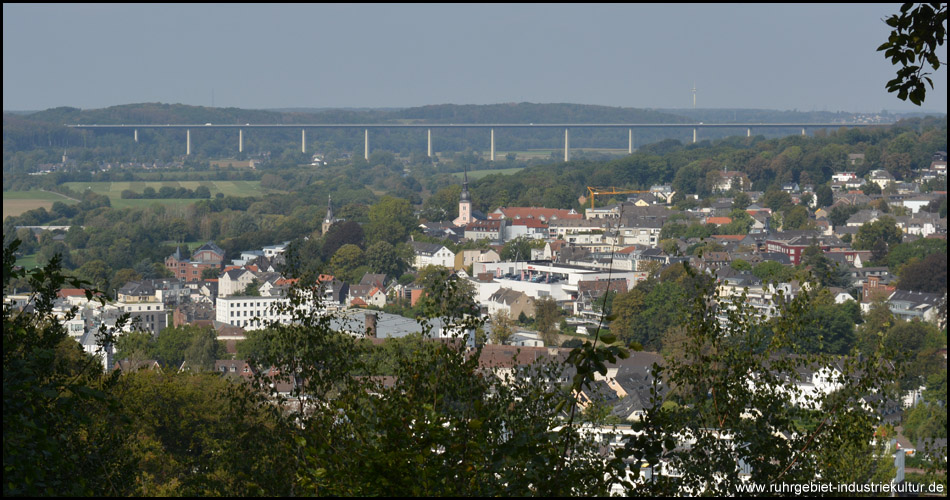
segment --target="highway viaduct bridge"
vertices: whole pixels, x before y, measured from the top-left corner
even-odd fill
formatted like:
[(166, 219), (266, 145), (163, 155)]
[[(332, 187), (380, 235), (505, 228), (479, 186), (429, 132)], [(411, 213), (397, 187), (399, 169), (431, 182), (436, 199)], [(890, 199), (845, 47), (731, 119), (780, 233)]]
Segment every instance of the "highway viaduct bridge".
[(495, 162), (495, 129), (516, 128), (549, 128), (564, 129), (564, 161), (570, 160), (569, 132), (570, 128), (609, 128), (628, 129), (628, 153), (633, 153), (633, 129), (647, 128), (662, 129), (693, 129), (693, 142), (697, 142), (697, 131), (704, 128), (708, 129), (717, 128), (746, 129), (746, 136), (751, 136), (753, 129), (772, 128), (801, 129), (802, 135), (806, 135), (806, 130), (848, 127), (869, 127), (890, 126), (891, 124), (833, 123), (699, 123), (676, 124), (636, 123), (607, 123), (603, 124), (589, 123), (530, 124), (446, 124), (442, 123), (382, 124), (233, 124), (177, 124), (157, 125), (153, 124), (109, 125), (81, 124), (65, 125), (70, 128), (85, 130), (101, 130), (132, 129), (136, 143), (139, 129), (186, 129), (186, 155), (191, 155), (191, 129), (238, 129), (238, 152), (243, 152), (244, 129), (273, 129), (288, 128), (301, 130), (301, 152), (306, 153), (306, 129), (364, 129), (364, 158), (369, 159), (369, 129), (427, 129), (427, 152), (429, 157), (433, 156), (432, 141), (432, 129), (448, 129), (469, 128), (490, 129), (490, 160)]

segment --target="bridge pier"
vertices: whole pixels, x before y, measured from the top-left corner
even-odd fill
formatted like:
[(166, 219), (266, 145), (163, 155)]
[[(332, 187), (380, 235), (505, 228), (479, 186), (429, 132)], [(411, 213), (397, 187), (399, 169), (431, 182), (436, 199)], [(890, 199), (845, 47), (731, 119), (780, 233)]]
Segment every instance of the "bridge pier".
[(693, 135), (692, 142), (695, 143), (697, 142), (697, 128), (693, 128)]
[(806, 136), (806, 130), (803, 126), (802, 131), (802, 136)]
[(495, 160), (495, 139), (494, 128), (490, 129), (490, 161), (494, 162)]
[(369, 156), (369, 142), (368, 129), (364, 129), (364, 159), (368, 160)]
[(427, 129), (427, 154), (430, 159), (432, 156), (432, 140), (431, 129)]
[(239, 129), (239, 153), (243, 153), (243, 129)]
[(191, 153), (191, 144), (190, 129), (186, 129), (186, 155), (190, 155)]
[(632, 154), (633, 152), (633, 138), (632, 129), (628, 129), (628, 154)]
[(306, 133), (305, 129), (300, 130), (302, 134), (301, 151), (302, 153), (306, 153)]
[(747, 128), (747, 137), (751, 137), (751, 128)]
[(568, 129), (565, 129), (565, 137), (564, 156), (564, 160), (565, 162), (569, 161), (570, 158), (569, 153), (569, 134)]
[(138, 133), (138, 129), (134, 129), (134, 142), (138, 143), (139, 141)]

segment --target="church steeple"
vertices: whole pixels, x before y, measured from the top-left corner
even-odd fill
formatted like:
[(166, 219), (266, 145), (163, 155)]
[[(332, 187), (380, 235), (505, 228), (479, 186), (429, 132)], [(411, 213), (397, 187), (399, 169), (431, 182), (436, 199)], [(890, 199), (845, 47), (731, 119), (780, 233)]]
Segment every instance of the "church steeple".
[(332, 198), (332, 196), (328, 196), (328, 209), (327, 214), (325, 218), (325, 222), (334, 220), (333, 219)]
[(467, 165), (464, 171), (463, 186), (460, 197), (459, 208), (459, 216), (452, 222), (457, 226), (463, 226), (468, 224), (472, 221), (471, 198), (468, 190), (467, 169)]
[(324, 220), (322, 224), (322, 233), (325, 235), (330, 227), (336, 220), (333, 213), (332, 204), (332, 196), (328, 196), (328, 208), (327, 213)]
[(463, 186), (460, 199), (461, 202), (471, 202), (470, 195), (468, 189), (467, 168), (467, 164), (464, 169), (464, 174)]

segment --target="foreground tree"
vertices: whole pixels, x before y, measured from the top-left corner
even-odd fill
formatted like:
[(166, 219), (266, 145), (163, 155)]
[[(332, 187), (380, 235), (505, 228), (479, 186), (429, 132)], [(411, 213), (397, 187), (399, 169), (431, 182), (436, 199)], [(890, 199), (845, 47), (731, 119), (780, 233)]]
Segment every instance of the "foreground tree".
[(926, 83), (933, 87), (933, 82), (928, 75), (933, 74), (925, 70), (928, 65), (936, 72), (947, 61), (940, 61), (936, 49), (946, 43), (947, 3), (903, 3), (899, 14), (892, 15), (885, 20), (886, 24), (893, 28), (887, 42), (878, 47), (877, 51), (884, 51), (884, 55), (895, 65), (900, 65), (895, 78), (886, 83), (887, 92), (897, 92), (898, 99), (905, 100), (910, 99), (914, 104), (921, 105), (926, 97)]
[[(807, 312), (812, 306), (812, 298), (807, 291), (787, 303), (779, 317), (763, 323), (745, 303), (746, 296), (737, 296), (722, 312), (708, 299), (709, 290), (696, 296), (686, 314), (685, 337), (679, 357), (667, 357), (665, 366), (653, 365), (654, 395), (645, 418), (633, 426), (641, 433), (629, 438), (615, 461), (632, 460), (636, 471), (641, 465), (654, 471), (653, 480), (625, 480), (629, 493), (648, 496), (694, 494), (731, 496), (744, 493), (745, 473), (750, 484), (807, 483), (816, 477), (841, 478), (867, 483), (889, 473), (876, 467), (865, 470), (856, 478), (852, 461), (834, 459), (847, 449), (857, 457), (868, 457), (876, 417), (865, 410), (861, 398), (883, 388), (894, 369), (881, 345), (866, 357), (807, 354), (800, 344), (811, 335)], [(835, 391), (807, 391), (807, 385), (797, 385), (804, 373), (819, 372)]]
[[(54, 258), (44, 267), (27, 272), (14, 267), (16, 242), (4, 249), (3, 264), (4, 290), (13, 279), (26, 278), (34, 291), (31, 297), (32, 312), (18, 311), (5, 301), (3, 308), (3, 496), (98, 495), (126, 495), (130, 493), (129, 485), (136, 471), (135, 461), (127, 451), (127, 431), (131, 422), (119, 416), (117, 404), (109, 393), (115, 382), (115, 377), (103, 376), (101, 362), (85, 353), (68, 335), (53, 313), (53, 302), (59, 289), (65, 284), (80, 288), (87, 284), (78, 280), (67, 280), (59, 270), (59, 258)], [(74, 309), (67, 316), (76, 314)]]
[[(432, 280), (427, 288), (434, 300), (422, 308), (426, 317), (435, 317), (457, 337), (443, 341), (421, 340), (433, 333), (428, 318), (421, 322), (422, 335), (410, 351), (393, 350), (390, 357), (366, 356), (367, 344), (335, 329), (329, 315), (297, 314), (295, 325), (273, 325), (263, 334), (280, 349), (269, 349), (255, 364), (275, 367), (271, 375), (258, 377), (258, 384), (288, 411), (283, 417), (295, 443), (294, 462), (287, 465), (296, 472), (295, 493), (323, 495), (567, 495), (604, 495), (608, 492), (603, 461), (592, 441), (573, 429), (558, 429), (565, 394), (553, 382), (561, 377), (554, 365), (538, 365), (502, 379), (480, 369), (478, 348), (471, 352), (465, 348), (467, 333), (480, 326), (479, 316), (473, 313), (467, 293), (457, 290), (462, 284), (452, 279)], [(282, 382), (294, 386), (287, 398), (270, 388)], [(297, 306), (306, 302), (306, 294), (291, 293)], [(573, 443), (566, 451), (560, 443), (568, 435)], [(385, 372), (390, 378), (361, 376)], [(570, 454), (571, 461), (563, 462), (564, 453)], [(559, 474), (551, 473), (560, 464)]]
[[(906, 344), (913, 335), (870, 337), (862, 356), (801, 355), (812, 330), (808, 313), (816, 305), (808, 293), (789, 301), (775, 321), (759, 322), (740, 296), (725, 312), (716, 309), (711, 288), (685, 293), (684, 319), (675, 332), (680, 350), (650, 370), (655, 380), (652, 404), (637, 431), (614, 456), (604, 455), (580, 420), (603, 421), (603, 407), (596, 403), (583, 416), (577, 407), (577, 393), (594, 387), (596, 374), (607, 375), (607, 364), (628, 356), (613, 336), (596, 330), (592, 340), (573, 350), (565, 362), (515, 366), (500, 376), (480, 364), (480, 349), (466, 347), (466, 339), (482, 324), (462, 281), (428, 272), (431, 302), (424, 306), (420, 335), (392, 348), (371, 354), (359, 328), (316, 308), (310, 299), (321, 296), (319, 288), (298, 287), (289, 291), (291, 323), (269, 325), (252, 336), (257, 347), (248, 353), (257, 371), (249, 392), (239, 376), (232, 381), (207, 374), (144, 373), (103, 377), (96, 361), (83, 355), (48, 312), (63, 278), (50, 268), (33, 275), (38, 314), (21, 314), (4, 307), (4, 493), (11, 495), (68, 493), (78, 495), (357, 495), (602, 496), (621, 485), (627, 495), (684, 494), (738, 494), (744, 470), (759, 484), (811, 482), (815, 476), (849, 482), (877, 481), (891, 472), (880, 461), (868, 465), (874, 420), (858, 400), (869, 394), (886, 395), (885, 379), (895, 373), (883, 344)], [(803, 371), (824, 368), (834, 392), (809, 392), (794, 385)], [(713, 283), (682, 266), (662, 273), (665, 280), (687, 288)], [(672, 468), (659, 468), (652, 482), (636, 480), (643, 466), (662, 463)], [(5, 251), (4, 280), (25, 274), (12, 268), (12, 252)], [(450, 338), (428, 341), (439, 323)]]

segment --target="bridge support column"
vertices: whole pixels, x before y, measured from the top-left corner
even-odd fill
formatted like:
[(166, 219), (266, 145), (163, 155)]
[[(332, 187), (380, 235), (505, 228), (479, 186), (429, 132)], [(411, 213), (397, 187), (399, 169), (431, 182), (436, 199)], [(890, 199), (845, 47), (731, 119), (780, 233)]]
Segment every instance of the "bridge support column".
[(300, 130), (302, 134), (301, 151), (302, 153), (306, 153), (306, 133), (305, 129)]
[(693, 128), (693, 137), (692, 142), (695, 143), (697, 142), (697, 129), (695, 128)]
[(564, 160), (565, 162), (569, 161), (570, 158), (569, 153), (569, 133), (568, 129), (565, 129), (565, 137), (564, 156)]
[(368, 129), (364, 129), (364, 159), (368, 160), (369, 156), (369, 142)]
[(751, 128), (747, 128), (747, 137), (751, 137)]
[(806, 131), (804, 127), (802, 129), (802, 136), (806, 136)]
[(186, 155), (190, 155), (191, 153), (191, 146), (190, 129), (186, 129)]
[(134, 129), (134, 142), (138, 143), (139, 141), (138, 133), (138, 129)]
[(239, 129), (239, 153), (243, 153), (243, 129)]
[(628, 129), (628, 154), (632, 154), (633, 152), (633, 140), (632, 129)]
[(427, 154), (430, 159), (432, 156), (432, 140), (431, 129), (427, 129)]
[(495, 138), (494, 129), (490, 129), (490, 161), (494, 162), (495, 160)]

